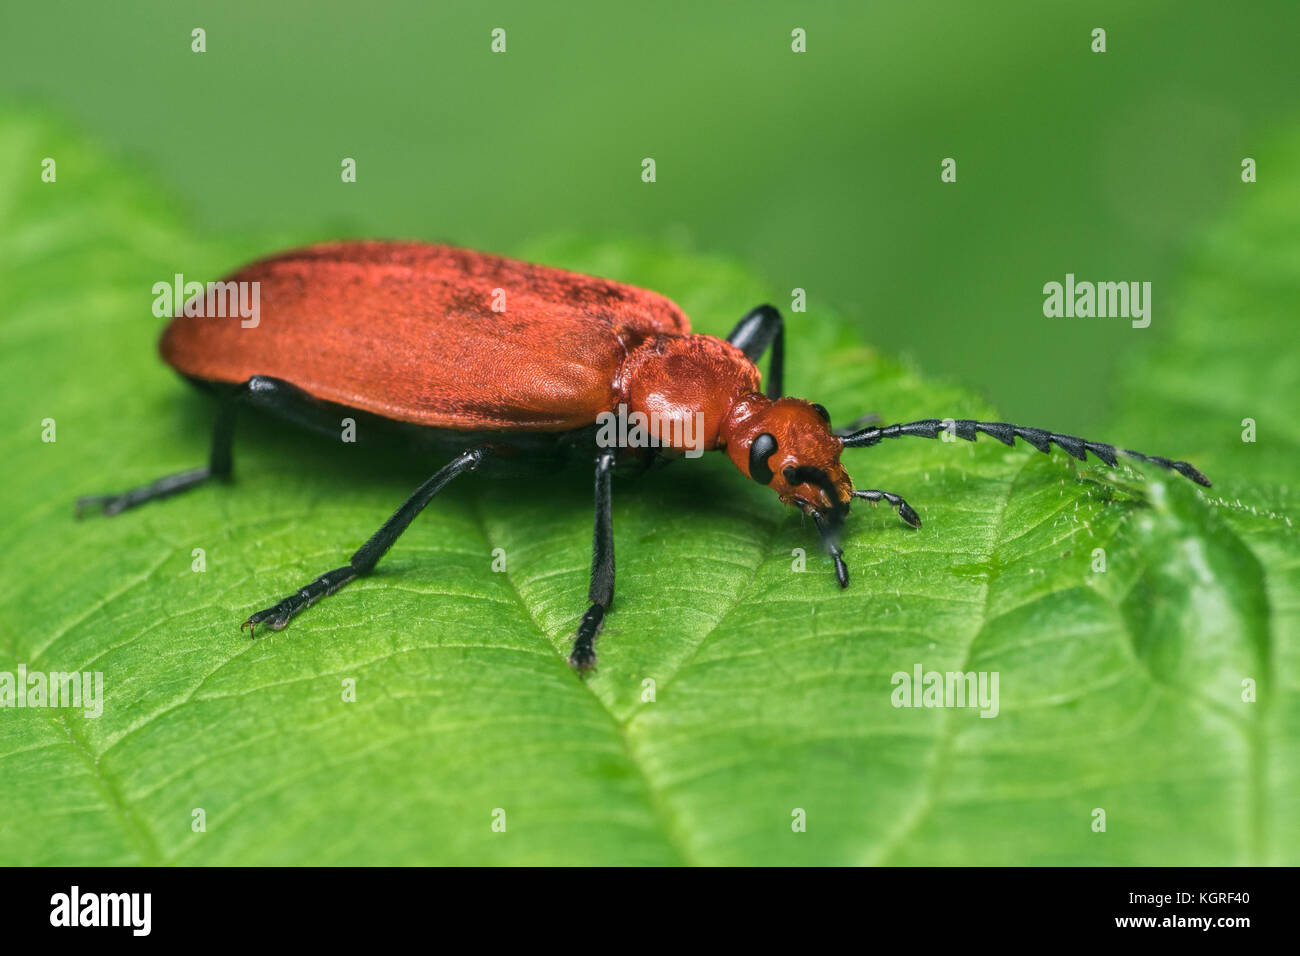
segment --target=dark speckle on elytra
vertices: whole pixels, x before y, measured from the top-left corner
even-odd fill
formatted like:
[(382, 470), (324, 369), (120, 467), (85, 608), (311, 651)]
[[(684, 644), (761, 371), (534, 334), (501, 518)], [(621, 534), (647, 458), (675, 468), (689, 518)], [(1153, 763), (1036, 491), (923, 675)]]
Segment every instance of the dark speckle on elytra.
[[(554, 289), (566, 303), (573, 306), (586, 307), (612, 306), (627, 300), (627, 293), (619, 287), (598, 282), (576, 284), (563, 284)], [(550, 287), (539, 288), (529, 290), (540, 294), (550, 292)]]
[(452, 293), (447, 296), (445, 307), (445, 311), (452, 314), (471, 315), (482, 312), (490, 305), (481, 294)]

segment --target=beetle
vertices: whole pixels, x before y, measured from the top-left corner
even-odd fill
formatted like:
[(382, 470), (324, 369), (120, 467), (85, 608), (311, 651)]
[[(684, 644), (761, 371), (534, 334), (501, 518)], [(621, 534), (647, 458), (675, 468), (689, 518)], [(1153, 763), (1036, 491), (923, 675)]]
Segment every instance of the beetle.
[[(326, 572), (240, 624), (255, 637), (259, 624), (276, 631), (318, 600), (370, 572), (421, 510), (455, 477), (501, 458), (545, 462), (572, 455), (594, 455), (594, 536), (587, 609), (579, 622), (569, 663), (581, 672), (596, 666), (595, 641), (613, 601), (615, 565), (610, 478), (616, 464), (681, 458), (692, 423), (699, 425), (696, 447), (724, 452), (740, 472), (812, 518), (842, 589), (850, 580), (838, 539), (852, 500), (886, 501), (908, 525), (920, 528), (920, 516), (900, 495), (880, 489), (856, 489), (840, 461), (844, 449), (869, 447), (889, 438), (955, 436), (972, 442), (982, 433), (1011, 446), (1018, 437), (1045, 454), (1053, 443), (1080, 461), (1089, 453), (1114, 467), (1120, 454), (1161, 465), (1207, 487), (1207, 478), (1190, 464), (1045, 430), (999, 422), (935, 418), (881, 427), (864, 419), (834, 431), (824, 406), (783, 395), (784, 330), (781, 314), (768, 304), (748, 311), (726, 339), (691, 332), (689, 320), (674, 303), (657, 293), (598, 278), (446, 245), (374, 240), (321, 243), (259, 260), (233, 273), (225, 282), (258, 283), (262, 315), (252, 329), (230, 319), (178, 313), (160, 337), (160, 355), (186, 379), (218, 399), (208, 464), (118, 494), (86, 496), (76, 502), (79, 515), (97, 509), (107, 516), (220, 479), (231, 479), (233, 432), (238, 409), (257, 409), (307, 428), (336, 435), (341, 416), (354, 416), (383, 433), (454, 452), (341, 567)], [(671, 424), (666, 444), (622, 449), (600, 440), (596, 423), (616, 412)], [(766, 390), (756, 363), (771, 349)]]

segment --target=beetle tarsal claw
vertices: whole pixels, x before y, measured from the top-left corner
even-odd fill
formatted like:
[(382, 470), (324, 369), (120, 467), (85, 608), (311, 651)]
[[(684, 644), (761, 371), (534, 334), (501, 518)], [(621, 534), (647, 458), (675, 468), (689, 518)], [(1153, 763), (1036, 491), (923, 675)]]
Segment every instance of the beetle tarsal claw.
[(84, 496), (77, 499), (75, 505), (75, 518), (80, 519), (97, 509), (101, 509), (106, 501), (108, 500), (107, 496)]
[(248, 627), (250, 637), (257, 637), (257, 625), (263, 625), (270, 630), (277, 631), (284, 629), (293, 615), (292, 609), (286, 605), (286, 601), (249, 616), (240, 626), (241, 631)]
[(848, 567), (839, 553), (833, 556), (837, 581), (842, 589), (847, 589), (849, 582)]
[(889, 492), (876, 489), (861, 489), (852, 491), (852, 497), (868, 501), (874, 506), (878, 505), (879, 501), (884, 500), (896, 509), (899, 517), (913, 528), (921, 528), (921, 520), (913, 508), (900, 496)]
[(821, 513), (809, 506), (808, 512), (813, 518), (823, 545), (834, 562), (836, 579), (842, 589), (847, 588), (849, 581), (848, 568), (843, 559), (843, 552), (836, 540), (836, 535), (839, 529), (839, 525), (826, 519)]
[(106, 517), (112, 517), (121, 513), (129, 507), (131, 499), (127, 494), (114, 494), (110, 495), (84, 496), (77, 499), (75, 516), (79, 519), (96, 511)]
[(568, 664), (581, 674), (585, 674), (596, 669), (597, 657), (593, 652), (585, 653), (581, 653), (575, 650), (568, 658)]
[(582, 674), (595, 669), (597, 661), (597, 656), (594, 649), (594, 643), (603, 623), (605, 609), (599, 604), (592, 604), (584, 615), (580, 623), (572, 651), (568, 659), (569, 664)]

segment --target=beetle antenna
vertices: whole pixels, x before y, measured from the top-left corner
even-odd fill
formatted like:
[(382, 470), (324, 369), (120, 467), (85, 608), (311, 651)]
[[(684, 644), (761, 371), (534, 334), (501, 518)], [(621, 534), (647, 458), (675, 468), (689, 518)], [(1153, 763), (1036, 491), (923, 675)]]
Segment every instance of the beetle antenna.
[(998, 422), (985, 422), (963, 419), (928, 419), (909, 423), (863, 429), (841, 437), (845, 447), (866, 447), (878, 444), (882, 439), (914, 436), (934, 439), (944, 432), (974, 442), (980, 432), (991, 436), (1006, 445), (1013, 446), (1016, 438), (1021, 438), (1041, 452), (1048, 453), (1053, 442), (1077, 460), (1084, 461), (1088, 451), (1111, 467), (1116, 466), (1119, 454), (1149, 462), (1174, 471), (1205, 487), (1210, 487), (1211, 483), (1200, 471), (1187, 462), (1149, 455), (1129, 449), (1118, 449), (1114, 446), (1035, 428)]
[(842, 426), (832, 429), (832, 433), (839, 437), (844, 437), (849, 435), (870, 425), (878, 424), (881, 420), (881, 416), (876, 412), (865, 414)]

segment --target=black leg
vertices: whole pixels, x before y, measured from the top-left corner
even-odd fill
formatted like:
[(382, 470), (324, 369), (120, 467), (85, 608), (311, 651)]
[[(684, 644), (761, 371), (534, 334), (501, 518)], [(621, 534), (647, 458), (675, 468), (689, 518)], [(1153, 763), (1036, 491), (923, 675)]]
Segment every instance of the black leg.
[(757, 363), (768, 347), (773, 347), (766, 391), (768, 397), (774, 399), (781, 397), (783, 393), (784, 335), (782, 318), (778, 310), (769, 305), (760, 305), (745, 315), (728, 336), (727, 341), (741, 349), (751, 361)]
[(837, 581), (842, 589), (847, 588), (849, 581), (849, 576), (847, 566), (843, 559), (843, 552), (836, 539), (837, 531), (836, 527), (826, 520), (821, 513), (811, 509), (809, 513), (813, 518), (823, 545), (833, 560)]
[(590, 606), (581, 620), (569, 662), (577, 671), (584, 672), (595, 668), (597, 658), (594, 648), (595, 639), (601, 628), (605, 614), (612, 604), (615, 578), (615, 566), (612, 513), (611, 476), (614, 465), (614, 449), (603, 449), (596, 461), (594, 491), (595, 507), (592, 566), (589, 593)]
[(220, 396), (214, 427), (208, 465), (160, 478), (149, 484), (116, 494), (84, 496), (76, 500), (77, 517), (97, 508), (106, 516), (112, 516), (147, 502), (164, 498), (198, 486), (213, 478), (229, 480), (233, 475), (232, 456), (233, 436), (238, 407), (246, 405), (261, 406), (271, 408), (308, 404), (314, 401), (303, 392), (285, 381), (265, 376), (255, 376)]
[(1211, 482), (1189, 463), (1156, 456), (1040, 429), (1004, 423), (957, 419), (927, 419), (910, 423), (868, 428), (843, 437), (844, 447), (865, 447), (877, 444), (885, 438), (916, 437), (934, 438), (947, 431), (964, 440), (975, 441), (978, 433), (988, 434), (1008, 446), (1014, 445), (1015, 438), (1021, 438), (1041, 452), (1048, 453), (1053, 442), (1079, 461), (1086, 460), (1086, 453), (1090, 452), (1110, 466), (1115, 466), (1119, 454), (1150, 462), (1179, 473), (1198, 484), (1209, 487)]
[(230, 479), (232, 472), (232, 446), (237, 404), (243, 399), (246, 386), (241, 387), (220, 400), (215, 422), (208, 465), (160, 478), (149, 484), (115, 494), (84, 496), (77, 499), (76, 512), (78, 518), (97, 508), (106, 516), (114, 516), (128, 509), (194, 488), (211, 478)]
[(330, 595), (357, 577), (369, 573), (425, 506), (454, 478), (463, 472), (475, 469), (490, 452), (490, 446), (477, 446), (462, 453), (422, 484), (373, 536), (353, 554), (348, 565), (327, 572), (273, 606), (251, 615), (240, 627), (248, 627), (255, 636), (257, 624), (264, 624), (273, 630), (280, 630), (296, 615), (323, 597)]
[(898, 510), (899, 517), (914, 528), (921, 528), (921, 521), (918, 515), (902, 497), (886, 491), (873, 489), (871, 490), (855, 490), (851, 493), (854, 497), (869, 501), (876, 505), (882, 499)]

